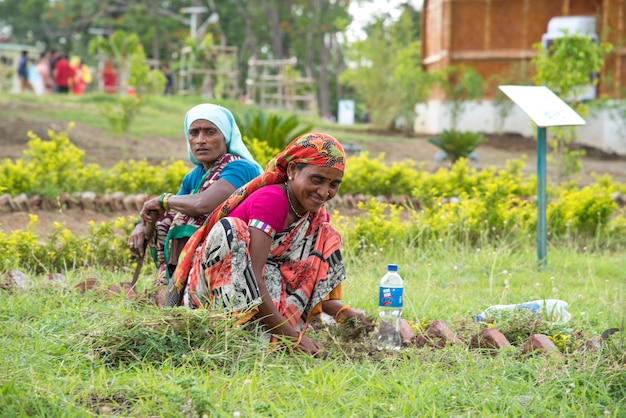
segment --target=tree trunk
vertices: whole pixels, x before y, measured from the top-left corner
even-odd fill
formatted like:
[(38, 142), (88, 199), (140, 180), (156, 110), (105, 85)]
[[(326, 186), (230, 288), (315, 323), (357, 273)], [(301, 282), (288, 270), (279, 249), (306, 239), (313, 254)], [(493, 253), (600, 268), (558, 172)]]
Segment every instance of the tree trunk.
[[(244, 21), (245, 31), (245, 39), (238, 52), (239, 57), (238, 57), (240, 72), (239, 70), (240, 77), (239, 84), (245, 86), (245, 80), (247, 77), (248, 72), (247, 67), (247, 57), (257, 57), (258, 45), (257, 39), (252, 29), (252, 19), (248, 8), (242, 2), (242, 0), (234, 0), (236, 8)], [(248, 93), (246, 88), (245, 94)]]
[[(150, 29), (152, 33), (152, 58), (158, 62), (160, 62), (160, 53), (159, 36), (155, 25)], [(147, 13), (150, 15), (154, 22), (158, 22), (157, 9), (156, 5), (154, 4), (154, 0), (146, 0), (145, 5)]]
[(275, 4), (272, 1), (272, 4), (268, 4), (268, 0), (263, 0), (263, 5), (265, 10), (269, 25), (269, 31), (270, 41), (272, 46), (272, 50), (274, 55), (273, 59), (283, 59), (284, 54), (282, 41), (283, 35), (282, 31), (279, 25), (280, 21), (279, 20), (278, 10)]
[[(335, 69), (334, 73), (336, 77), (345, 69), (343, 65), (344, 60), (341, 47), (337, 47), (335, 50), (335, 58), (334, 63)], [(336, 100), (342, 100), (343, 96), (343, 92), (342, 85), (338, 80), (336, 84)], [(335, 33), (333, 36), (334, 44), (339, 44)]]
[[(330, 58), (330, 51), (332, 47), (332, 41), (330, 35), (323, 35), (321, 52), (320, 55), (320, 62), (318, 82), (319, 88), (319, 102), (320, 114), (325, 117), (329, 113), (330, 105), (330, 99), (328, 77), (328, 70)], [(325, 45), (327, 41), (330, 45)]]

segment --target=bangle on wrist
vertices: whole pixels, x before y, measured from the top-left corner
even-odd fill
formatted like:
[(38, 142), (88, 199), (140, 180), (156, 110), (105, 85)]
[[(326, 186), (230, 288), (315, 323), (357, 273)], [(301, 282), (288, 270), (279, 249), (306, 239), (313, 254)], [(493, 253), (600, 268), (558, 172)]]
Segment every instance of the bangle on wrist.
[(164, 200), (167, 194), (168, 193), (162, 193), (159, 197), (159, 206), (161, 210), (165, 210), (164, 205)]
[(335, 321), (339, 324), (340, 324), (339, 315), (346, 310), (350, 309), (352, 307), (349, 305), (344, 305), (336, 312), (335, 317)]
[(167, 193), (164, 198), (163, 201), (163, 209), (166, 211), (170, 211), (169, 200), (172, 195), (171, 193)]

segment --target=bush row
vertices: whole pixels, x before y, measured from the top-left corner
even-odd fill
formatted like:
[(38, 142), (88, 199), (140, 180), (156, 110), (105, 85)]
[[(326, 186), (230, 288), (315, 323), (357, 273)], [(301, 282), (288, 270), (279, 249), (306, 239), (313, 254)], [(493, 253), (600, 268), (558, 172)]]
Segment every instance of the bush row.
[[(521, 161), (509, 161), (504, 169), (489, 168), (480, 170), (459, 159), (450, 169), (441, 169), (433, 174), (418, 168), (409, 160), (388, 166), (382, 162), (382, 156), (373, 159), (366, 153), (351, 158), (341, 190), (343, 196), (361, 209), (360, 216), (343, 216), (334, 210), (333, 222), (343, 234), (346, 251), (356, 253), (399, 246), (417, 247), (447, 240), (466, 245), (490, 245), (504, 243), (532, 242), (535, 236), (537, 218), (535, 176), (523, 176)], [(58, 134), (50, 132), (51, 141), (43, 141), (33, 134), (24, 158), (16, 161), (5, 160), (0, 166), (0, 185), (6, 186), (8, 194), (88, 190), (103, 195), (113, 192), (155, 194), (175, 190), (188, 168), (180, 161), (153, 167), (144, 162), (121, 162), (110, 170), (82, 164), (84, 153), (71, 144), (65, 132)], [(590, 185), (580, 188), (574, 182), (548, 187), (548, 231), (551, 242), (562, 240), (585, 242), (584, 246), (621, 247), (626, 241), (626, 215), (615, 197), (626, 193), (626, 186), (613, 181), (609, 176), (602, 176)], [(43, 269), (88, 265), (92, 263), (121, 266), (130, 262), (125, 246), (126, 237), (135, 219), (119, 219), (94, 227), (88, 238), (75, 237), (60, 225), (45, 243), (39, 243), (32, 231), (15, 231), (10, 235), (0, 234), (0, 257), (3, 269), (20, 267)], [(275, 151), (261, 142), (251, 141), (251, 151), (260, 162), (266, 163)], [(46, 178), (44, 191), (38, 186), (41, 178)], [(378, 197), (356, 199), (354, 195)]]

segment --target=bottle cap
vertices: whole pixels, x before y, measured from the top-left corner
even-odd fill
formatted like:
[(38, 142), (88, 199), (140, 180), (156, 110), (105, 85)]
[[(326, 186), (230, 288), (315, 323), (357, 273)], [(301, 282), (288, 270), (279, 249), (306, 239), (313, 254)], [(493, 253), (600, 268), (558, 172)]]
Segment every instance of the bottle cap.
[(393, 272), (397, 272), (398, 270), (398, 265), (396, 264), (388, 264), (387, 269), (389, 271)]

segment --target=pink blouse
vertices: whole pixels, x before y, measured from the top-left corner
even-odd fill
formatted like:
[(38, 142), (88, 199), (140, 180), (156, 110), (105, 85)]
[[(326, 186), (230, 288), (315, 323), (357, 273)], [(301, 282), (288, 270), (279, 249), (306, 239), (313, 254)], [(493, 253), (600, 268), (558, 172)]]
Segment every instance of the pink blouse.
[(232, 217), (236, 217), (245, 221), (250, 226), (261, 230), (273, 238), (276, 232), (281, 232), (285, 229), (289, 208), (285, 191), (279, 185), (268, 185), (258, 189), (248, 197), (227, 216)]

